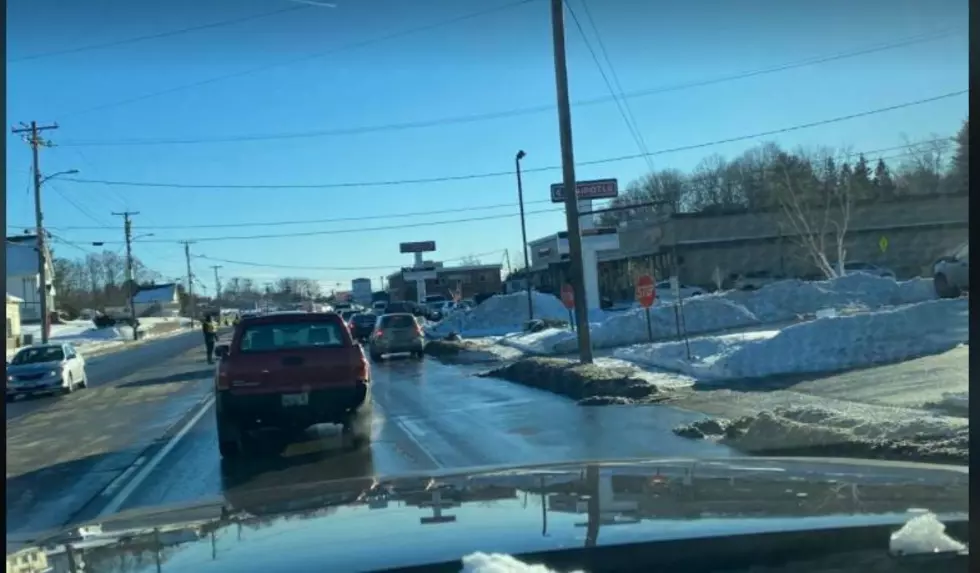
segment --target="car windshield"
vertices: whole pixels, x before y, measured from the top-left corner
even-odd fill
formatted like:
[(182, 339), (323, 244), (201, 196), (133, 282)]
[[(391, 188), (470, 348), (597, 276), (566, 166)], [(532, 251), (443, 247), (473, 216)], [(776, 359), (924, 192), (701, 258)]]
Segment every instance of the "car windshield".
[(40, 347), (23, 349), (16, 354), (10, 364), (19, 365), (62, 361), (66, 357), (61, 346), (52, 346), (50, 347)]
[(409, 315), (387, 315), (382, 318), (381, 326), (387, 328), (414, 328), (417, 324), (413, 316)]
[(334, 347), (343, 347), (347, 345), (342, 326), (332, 321), (302, 322), (289, 321), (280, 323), (266, 323), (249, 325), (243, 330), (239, 347), (239, 352), (248, 353), (311, 348)]
[[(630, 539), (635, 519), (668, 536), (744, 531), (742, 523), (794, 531), (799, 517), (883, 512), (885, 498), (932, 510), (928, 487), (900, 492), (855, 488), (835, 470), (795, 472), (796, 484), (748, 494), (742, 484), (767, 473), (752, 457), (826, 457), (969, 466), (970, 374), (970, 213), (980, 168), (970, 169), (971, 47), (980, 0), (679, 2), (575, 0), (10, 0), (6, 2), (6, 165), (7, 529), (11, 543), (82, 522), (106, 522), (106, 529), (159, 529), (159, 541), (132, 544), (140, 559), (96, 561), (101, 537), (89, 543), (93, 559), (76, 559), (61, 545), (37, 570), (131, 573), (260, 568), (306, 571), (289, 560), (319, 552), (321, 570), (368, 570), (342, 556), (347, 536), (362, 535), (369, 554), (455, 550), (479, 521), (457, 495), (430, 497), (451, 480), (474, 499), (483, 495), (466, 471), (507, 472), (509, 502), (547, 515), (548, 532), (501, 514), (478, 542), (495, 551), (503, 534), (523, 535), (523, 551), (544, 556), (552, 543), (590, 548)], [(406, 475), (419, 478), (417, 491), (377, 494), (397, 518), (355, 495), (362, 509), (323, 511), (284, 536), (249, 504), (259, 497), (325, 499), (311, 484)], [(696, 460), (689, 474), (561, 492), (514, 478), (505, 467), (639, 458)], [(176, 505), (196, 524), (178, 533), (153, 512)], [(189, 555), (168, 545), (183, 534), (214, 546)], [(731, 500), (782, 506), (772, 520)], [(244, 318), (203, 326), (202, 319), (236, 312)], [(275, 551), (246, 549), (264, 539), (280, 540)], [(732, 482), (719, 468), (741, 471)]]

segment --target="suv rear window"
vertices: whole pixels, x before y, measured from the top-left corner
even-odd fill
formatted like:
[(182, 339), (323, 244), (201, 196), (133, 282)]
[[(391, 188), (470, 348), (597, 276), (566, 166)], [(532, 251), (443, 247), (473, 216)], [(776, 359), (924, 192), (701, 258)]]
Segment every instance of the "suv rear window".
[(248, 353), (309, 348), (335, 348), (348, 346), (344, 334), (346, 329), (337, 322), (331, 321), (303, 322), (291, 321), (279, 323), (269, 323), (248, 325), (242, 333), (239, 348), (240, 353)]
[(388, 328), (414, 328), (417, 324), (413, 316), (407, 315), (390, 315), (382, 317), (382, 326)]

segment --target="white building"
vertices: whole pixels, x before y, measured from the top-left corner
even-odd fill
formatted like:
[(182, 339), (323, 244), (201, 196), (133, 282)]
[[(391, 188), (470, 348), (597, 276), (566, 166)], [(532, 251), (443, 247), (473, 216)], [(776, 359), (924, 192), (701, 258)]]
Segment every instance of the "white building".
[(178, 316), (180, 311), (180, 301), (176, 283), (157, 285), (149, 287), (142, 287), (134, 296), (134, 305), (137, 316), (147, 316), (170, 317)]
[[(24, 301), (21, 305), (21, 320), (26, 323), (41, 322), (40, 278), (36, 246), (37, 240), (35, 235), (19, 235), (6, 238), (6, 292)], [(53, 284), (54, 276), (50, 253), (46, 248), (45, 259), (47, 290), (47, 304), (49, 313), (56, 310), (56, 293)]]

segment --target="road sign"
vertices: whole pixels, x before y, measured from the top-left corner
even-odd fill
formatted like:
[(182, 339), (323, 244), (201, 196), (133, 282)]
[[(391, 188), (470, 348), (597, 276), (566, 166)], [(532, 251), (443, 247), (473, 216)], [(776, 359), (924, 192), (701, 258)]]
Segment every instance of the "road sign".
[(879, 241), (878, 244), (879, 248), (882, 253), (885, 253), (888, 247), (889, 243), (886, 237), (882, 236)]
[(656, 297), (655, 284), (653, 278), (649, 275), (640, 275), (636, 281), (635, 292), (636, 300), (645, 308), (649, 308), (654, 302)]
[(400, 243), (400, 253), (413, 253), (432, 252), (436, 250), (436, 246), (435, 241), (421, 241), (419, 242), (410, 242)]
[[(576, 182), (576, 198), (579, 200), (588, 200), (614, 198), (618, 196), (618, 179), (606, 179)], [(551, 201), (554, 203), (560, 203), (564, 202), (564, 187), (563, 183), (557, 183), (551, 185), (550, 189), (551, 193)]]
[(561, 289), (561, 296), (562, 302), (565, 307), (570, 310), (574, 308), (574, 292), (572, 286), (569, 284), (564, 284)]

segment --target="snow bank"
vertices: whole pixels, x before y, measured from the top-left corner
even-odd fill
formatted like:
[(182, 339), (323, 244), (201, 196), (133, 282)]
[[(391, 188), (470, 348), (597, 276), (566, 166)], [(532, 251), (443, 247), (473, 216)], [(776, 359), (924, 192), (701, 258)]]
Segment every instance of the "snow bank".
[[(76, 320), (58, 324), (51, 324), (50, 341), (55, 342), (70, 342), (80, 351), (88, 353), (120, 345), (133, 340), (133, 332), (131, 327), (123, 325), (99, 329), (94, 327), (92, 320)], [(140, 319), (140, 329), (146, 333), (144, 339), (151, 339), (175, 334), (182, 332), (182, 328), (189, 326), (189, 319), (173, 317), (149, 317)], [(41, 342), (41, 328), (40, 323), (22, 326), (22, 333), (32, 335), (35, 342)], [(158, 333), (152, 332), (157, 326), (174, 322), (179, 328)], [(19, 348), (7, 350), (7, 358), (13, 356)]]
[(640, 364), (682, 372), (704, 381), (711, 380), (754, 378), (799, 373), (831, 372), (911, 359), (920, 356), (942, 352), (968, 341), (969, 308), (967, 300), (934, 300), (892, 309), (853, 315), (822, 318), (776, 330), (699, 338), (690, 341), (690, 361), (684, 341), (638, 345), (617, 350), (614, 355), (618, 358)]
[[(484, 301), (479, 305), (467, 311), (454, 312), (435, 325), (427, 328), (427, 333), (435, 337), (441, 338), (452, 332), (470, 337), (497, 336), (521, 331), (529, 319), (527, 307), (527, 292), (520, 292), (506, 295), (496, 295)], [(532, 299), (535, 319), (568, 321), (569, 315), (559, 299), (551, 295), (533, 292)]]
[(969, 456), (969, 427), (967, 419), (915, 414), (911, 411), (897, 410), (891, 415), (881, 415), (881, 410), (865, 411), (856, 406), (847, 411), (824, 407), (807, 406), (775, 409), (733, 421), (709, 419), (676, 428), (675, 433), (694, 438), (698, 429), (708, 437), (719, 437), (730, 446), (752, 454), (768, 454), (879, 457), (942, 461), (949, 463), (967, 463)]
[[(542, 564), (527, 564), (507, 554), (489, 554), (477, 552), (462, 557), (463, 568), (460, 573), (558, 573)], [(584, 573), (580, 569), (569, 573)]]
[(899, 282), (893, 279), (862, 273), (854, 273), (830, 280), (813, 282), (793, 279), (775, 282), (754, 291), (730, 291), (708, 296), (727, 299), (743, 306), (763, 322), (780, 322), (794, 319), (802, 315), (808, 315), (825, 308), (855, 308), (877, 309), (882, 307), (916, 303), (936, 299), (931, 279), (915, 279)]

